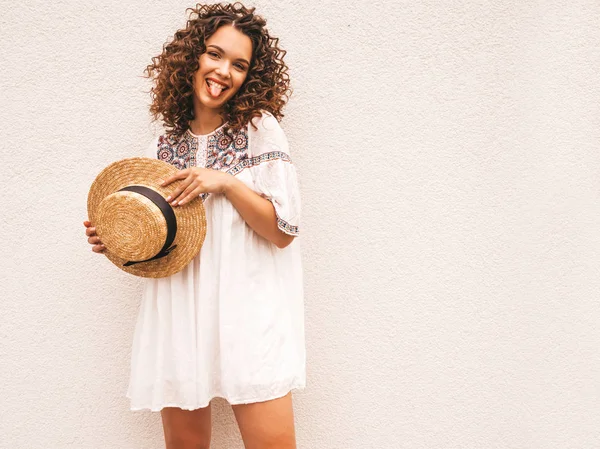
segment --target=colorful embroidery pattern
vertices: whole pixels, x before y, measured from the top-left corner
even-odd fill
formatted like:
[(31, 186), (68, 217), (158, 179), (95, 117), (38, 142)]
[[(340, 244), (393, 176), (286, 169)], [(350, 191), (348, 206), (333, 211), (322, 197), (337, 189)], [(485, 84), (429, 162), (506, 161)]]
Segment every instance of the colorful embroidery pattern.
[[(243, 129), (232, 137), (226, 135), (222, 128), (220, 128), (207, 138), (207, 151), (205, 168), (209, 168), (224, 171), (248, 158), (248, 140), (247, 131)], [(178, 139), (164, 135), (159, 137), (157, 152), (158, 159), (167, 162), (181, 170), (187, 168), (197, 166), (198, 138), (192, 134), (188, 130)]]
[(196, 155), (198, 148), (197, 140), (195, 139), (186, 132), (179, 140), (165, 135), (161, 135), (158, 140), (157, 149), (157, 155), (158, 159), (167, 162), (181, 170), (196, 165)]
[(248, 158), (248, 138), (246, 129), (243, 129), (232, 137), (226, 135), (222, 129), (220, 129), (212, 135), (208, 137), (207, 150), (207, 156), (206, 167), (224, 171)]
[(273, 160), (280, 159), (286, 162), (291, 162), (290, 156), (286, 153), (278, 151), (274, 151), (272, 152), (264, 153), (258, 156), (252, 158), (248, 158), (242, 161), (227, 171), (229, 174), (236, 175), (238, 174), (246, 168), (258, 165), (264, 162), (268, 162)]
[(299, 228), (300, 227), (291, 225), (285, 221), (278, 217), (278, 225), (279, 229), (286, 231), (289, 234), (295, 235), (299, 235)]

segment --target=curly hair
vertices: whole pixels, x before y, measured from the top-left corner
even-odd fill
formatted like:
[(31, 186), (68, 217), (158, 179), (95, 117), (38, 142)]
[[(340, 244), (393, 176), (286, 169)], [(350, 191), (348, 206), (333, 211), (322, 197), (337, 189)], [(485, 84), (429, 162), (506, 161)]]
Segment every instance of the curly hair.
[(195, 8), (187, 8), (185, 12), (191, 11), (186, 27), (176, 32), (172, 41), (164, 44), (162, 54), (152, 58), (152, 64), (148, 65), (144, 71), (145, 77), (153, 80), (153, 86), (150, 91), (152, 98), (150, 109), (154, 121), (162, 119), (167, 134), (171, 136), (181, 136), (187, 128), (189, 121), (194, 120), (193, 95), (193, 77), (199, 66), (199, 56), (206, 51), (205, 40), (212, 36), (218, 28), (224, 25), (231, 25), (251, 39), (253, 51), (247, 76), (239, 90), (223, 107), (222, 119), (228, 123), (222, 129), (230, 135), (244, 127), (253, 118), (261, 115), (261, 110), (266, 110), (279, 120), (284, 116), (282, 109), (292, 93), (287, 66), (283, 61), (286, 51), (278, 47), (279, 38), (271, 37), (266, 27), (266, 19), (254, 14), (255, 8), (247, 8), (239, 2), (231, 4), (197, 4)]

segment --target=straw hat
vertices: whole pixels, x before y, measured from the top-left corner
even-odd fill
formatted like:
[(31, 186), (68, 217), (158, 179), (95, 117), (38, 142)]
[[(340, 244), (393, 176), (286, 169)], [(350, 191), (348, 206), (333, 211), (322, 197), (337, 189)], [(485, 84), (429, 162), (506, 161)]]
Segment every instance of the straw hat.
[(165, 200), (183, 180), (178, 180), (165, 187), (159, 186), (159, 182), (179, 171), (176, 167), (160, 160), (140, 157), (134, 157), (121, 160), (110, 164), (96, 177), (89, 191), (87, 204), (89, 220), (96, 229), (96, 233), (106, 248), (104, 252), (108, 259), (121, 269), (136, 276), (156, 278), (169, 276), (180, 271), (199, 253), (206, 235), (206, 218), (202, 199), (197, 198), (180, 207), (173, 207)]

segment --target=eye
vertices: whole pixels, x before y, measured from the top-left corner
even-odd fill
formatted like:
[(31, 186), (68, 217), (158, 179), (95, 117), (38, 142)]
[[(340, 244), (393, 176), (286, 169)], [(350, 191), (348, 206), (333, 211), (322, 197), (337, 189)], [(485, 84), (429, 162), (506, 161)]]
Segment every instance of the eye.
[(220, 56), (215, 52), (209, 52), (207, 53), (211, 56)]
[(244, 70), (245, 68), (243, 65), (238, 63), (238, 64), (235, 65), (241, 70)]

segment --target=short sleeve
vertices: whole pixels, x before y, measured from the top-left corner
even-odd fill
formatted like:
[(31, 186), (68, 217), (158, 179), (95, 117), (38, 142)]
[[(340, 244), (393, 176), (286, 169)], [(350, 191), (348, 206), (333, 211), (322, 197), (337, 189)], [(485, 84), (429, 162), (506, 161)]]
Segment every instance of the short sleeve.
[(250, 170), (252, 174), (255, 189), (262, 196), (272, 202), (276, 212), (279, 229), (288, 235), (299, 236), (301, 207), (299, 183), (296, 168), (291, 159), (288, 142), (284, 132), (276, 118), (268, 112), (264, 112), (262, 116), (252, 120), (257, 127), (256, 131), (251, 125), (248, 127), (250, 152), (252, 163)]
[(159, 158), (158, 157), (158, 142), (159, 138), (158, 137), (154, 137), (148, 146), (144, 155), (144, 157), (155, 159)]

